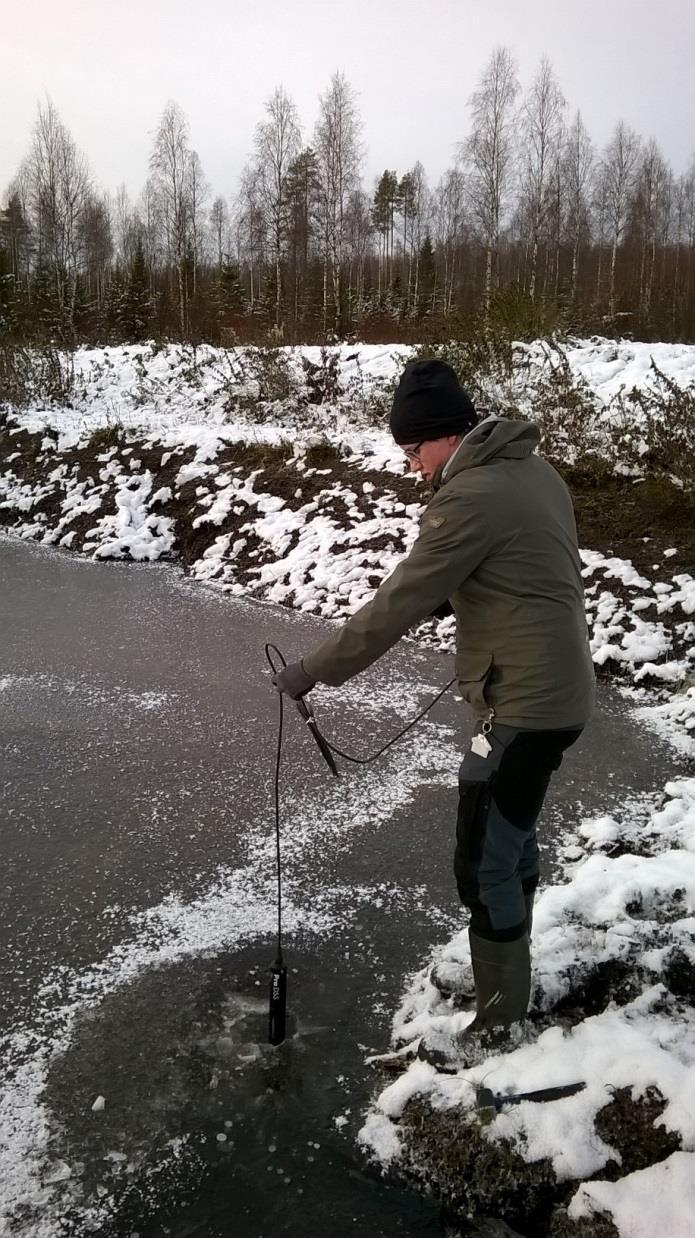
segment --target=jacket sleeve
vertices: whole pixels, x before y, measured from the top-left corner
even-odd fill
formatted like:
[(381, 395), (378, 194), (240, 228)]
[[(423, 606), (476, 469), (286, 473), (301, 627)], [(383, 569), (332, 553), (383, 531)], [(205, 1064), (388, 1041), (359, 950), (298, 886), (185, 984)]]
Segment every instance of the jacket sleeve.
[(338, 631), (303, 659), (304, 669), (316, 680), (337, 687), (366, 668), (386, 652), (413, 626), (427, 617), (473, 573), (490, 551), (490, 530), (478, 503), (458, 494), (446, 495), (440, 492), (430, 503), (422, 519), (419, 534), (409, 553), (379, 587), (372, 599), (347, 620)]

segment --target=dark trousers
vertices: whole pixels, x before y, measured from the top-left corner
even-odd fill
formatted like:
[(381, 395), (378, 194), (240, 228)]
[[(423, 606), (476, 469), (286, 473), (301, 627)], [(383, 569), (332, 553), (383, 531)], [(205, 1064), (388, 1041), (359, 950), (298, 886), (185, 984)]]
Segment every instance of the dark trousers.
[(526, 932), (526, 896), (535, 890), (539, 879), (539, 855), (536, 834), (536, 825), (552, 775), (560, 766), (564, 751), (577, 740), (582, 730), (526, 730), (495, 723), (488, 738), (493, 750), (484, 758), (469, 750), (465, 755), (459, 772), (459, 802), (454, 870), (461, 900), (471, 911), (471, 929), (480, 937), (495, 941), (513, 941)]

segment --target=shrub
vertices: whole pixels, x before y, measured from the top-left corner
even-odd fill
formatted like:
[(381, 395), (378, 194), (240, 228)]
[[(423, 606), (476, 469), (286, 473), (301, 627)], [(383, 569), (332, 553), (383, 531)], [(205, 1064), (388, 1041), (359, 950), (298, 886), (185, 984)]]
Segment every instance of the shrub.
[(606, 428), (607, 450), (616, 464), (630, 467), (641, 473), (663, 473), (678, 480), (688, 492), (695, 492), (695, 386), (681, 387), (651, 362), (653, 381), (651, 386), (618, 394), (610, 410), (610, 419)]
[(15, 405), (24, 405), (36, 400), (51, 402), (65, 401), (75, 387), (74, 356), (70, 350), (60, 349), (53, 344), (49, 344), (27, 347), (4, 342), (0, 346), (0, 400)]
[[(365, 375), (356, 353), (356, 372), (346, 385), (350, 413), (358, 418), (365, 424), (382, 429), (386, 428), (395, 389), (399, 376), (397, 372), (391, 378), (376, 378)], [(398, 356), (398, 363), (402, 359)]]
[(91, 434), (86, 446), (87, 450), (92, 453), (102, 452), (113, 447), (120, 447), (124, 445), (126, 440), (124, 431), (122, 427), (116, 424), (112, 424), (97, 429)]
[(308, 403), (317, 405), (338, 403), (342, 392), (340, 380), (340, 355), (338, 349), (330, 349), (324, 346), (320, 350), (320, 363), (311, 362), (305, 355), (301, 354), (301, 362), (304, 373), (306, 389), (306, 399)]
[(599, 413), (595, 399), (587, 383), (573, 374), (566, 352), (557, 342), (550, 341), (543, 344), (547, 363), (534, 386), (530, 418), (541, 431), (541, 451), (548, 457), (565, 465), (573, 465), (580, 459), (594, 455), (600, 450)]
[(266, 402), (285, 401), (291, 396), (298, 393), (298, 383), (291, 369), (287, 352), (283, 347), (261, 345), (244, 351), (244, 378), (256, 385), (256, 394), (252, 401)]

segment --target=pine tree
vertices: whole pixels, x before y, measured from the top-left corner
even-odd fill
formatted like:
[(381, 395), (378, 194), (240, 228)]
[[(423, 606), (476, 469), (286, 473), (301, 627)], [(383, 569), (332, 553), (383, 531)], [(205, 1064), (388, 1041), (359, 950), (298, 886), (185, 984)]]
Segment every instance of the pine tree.
[(410, 310), (413, 268), (413, 242), (417, 195), (415, 178), (412, 172), (407, 172), (401, 179), (398, 189), (398, 207), (403, 219), (403, 265), (407, 262), (406, 309)]
[(306, 312), (306, 287), (308, 279), (310, 250), (316, 227), (317, 209), (320, 184), (317, 156), (312, 147), (306, 147), (293, 161), (286, 176), (286, 194), (288, 206), (288, 246), (293, 302), (293, 318), (295, 325), (301, 320)]
[[(399, 198), (399, 181), (396, 173), (386, 169), (380, 178), (375, 191), (372, 207), (372, 222), (381, 238), (379, 261), (379, 291), (380, 297), (386, 286), (391, 285), (393, 278), (393, 246), (395, 217), (398, 210)], [(382, 284), (382, 269), (384, 278)]]

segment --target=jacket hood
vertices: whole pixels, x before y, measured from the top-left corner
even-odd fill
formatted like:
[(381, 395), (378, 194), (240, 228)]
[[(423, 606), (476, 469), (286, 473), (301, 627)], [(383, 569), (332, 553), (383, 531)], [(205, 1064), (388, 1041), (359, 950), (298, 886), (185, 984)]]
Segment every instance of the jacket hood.
[(435, 491), (462, 470), (482, 466), (496, 459), (523, 459), (531, 455), (540, 441), (540, 431), (536, 426), (526, 422), (493, 416), (485, 419), (466, 435), (447, 462), (433, 475), (432, 486)]

